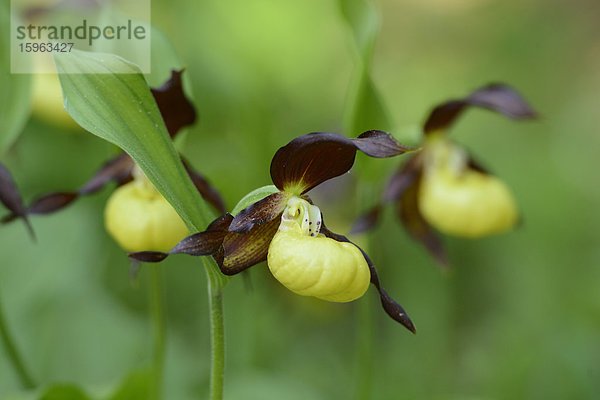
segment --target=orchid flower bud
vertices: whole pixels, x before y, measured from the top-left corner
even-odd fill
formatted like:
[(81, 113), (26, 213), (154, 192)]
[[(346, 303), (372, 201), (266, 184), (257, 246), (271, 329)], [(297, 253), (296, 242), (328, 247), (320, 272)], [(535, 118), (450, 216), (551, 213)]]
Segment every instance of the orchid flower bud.
[(322, 222), (319, 208), (296, 196), (290, 198), (284, 211), (279, 228), (272, 240), (269, 248), (267, 261), (270, 270), (276, 279), (291, 291), (304, 296), (312, 296), (332, 302), (348, 302), (361, 297), (367, 290), (370, 280), (370, 273), (368, 265), (361, 251), (351, 243), (339, 242), (325, 236), (319, 232)]
[(452, 235), (476, 238), (503, 232), (511, 229), (518, 222), (518, 213), (513, 196), (506, 184), (497, 178), (469, 167), (467, 154), (463, 149), (453, 144), (446, 138), (441, 135), (432, 135), (427, 141), (425, 148), (424, 171), (419, 189), (419, 208), (424, 218), (433, 226), (442, 232)]
[(140, 169), (136, 167), (134, 171), (134, 180), (118, 188), (110, 197), (105, 209), (105, 225), (108, 232), (118, 243), (124, 249), (128, 251), (140, 251), (146, 249), (151, 249), (157, 251), (166, 251), (170, 249), (188, 234), (188, 229), (177, 213), (168, 202), (154, 187)]

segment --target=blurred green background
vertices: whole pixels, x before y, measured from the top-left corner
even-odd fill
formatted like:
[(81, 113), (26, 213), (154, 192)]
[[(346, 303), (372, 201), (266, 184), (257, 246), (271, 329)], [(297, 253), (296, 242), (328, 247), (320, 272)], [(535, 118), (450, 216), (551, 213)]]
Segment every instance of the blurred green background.
[[(432, 106), (449, 98), (460, 97), (488, 82), (501, 81), (516, 86), (543, 116), (536, 122), (516, 123), (484, 111), (470, 111), (453, 127), (452, 136), (513, 188), (525, 222), (513, 233), (475, 241), (444, 238), (454, 268), (445, 274), (396, 221), (392, 208), (386, 210), (383, 223), (369, 238), (356, 238), (369, 246), (385, 289), (407, 309), (419, 331), (415, 337), (385, 315), (372, 288), (363, 299), (344, 306), (301, 297), (284, 290), (261, 264), (232, 280), (225, 290), (227, 361), (225, 399), (354, 399), (367, 371), (371, 371), (371, 399), (600, 399), (600, 249), (598, 245), (600, 145), (600, 4), (596, 1), (384, 0), (375, 2), (382, 21), (374, 55), (372, 75), (393, 122), (391, 132), (406, 144), (418, 143), (418, 128)], [(356, 137), (360, 132), (344, 132), (348, 93), (356, 63), (351, 36), (335, 1), (215, 0), (152, 1), (153, 22), (168, 35), (186, 68), (200, 119), (187, 136), (184, 154), (222, 192), (230, 210), (245, 193), (270, 182), (268, 165), (275, 151), (294, 137), (312, 131), (330, 131)], [(76, 382), (100, 390), (121, 380), (128, 371), (150, 365), (151, 331), (147, 307), (147, 275), (142, 268), (137, 286), (130, 283), (128, 260), (103, 228), (103, 208), (112, 187), (53, 216), (32, 218), (39, 241), (31, 242), (21, 222), (0, 228), (0, 287), (2, 307), (35, 378), (43, 383)], [(205, 274), (198, 259), (181, 256), (169, 258), (163, 265), (169, 314), (166, 399), (203, 399), (208, 391), (209, 341)], [(14, 147), (1, 159), (11, 170), (27, 201), (46, 191), (74, 189), (84, 182), (116, 149), (90, 134), (68, 131), (32, 117)], [(403, 159), (375, 160), (359, 155), (354, 172), (325, 186), (314, 195), (333, 231), (346, 233), (354, 217), (375, 201), (388, 176)], [(0, 398), (19, 392), (18, 381), (0, 347)], [(361, 367), (361, 353), (372, 346), (374, 364)], [(371, 320), (370, 326), (359, 328), (359, 314)]]

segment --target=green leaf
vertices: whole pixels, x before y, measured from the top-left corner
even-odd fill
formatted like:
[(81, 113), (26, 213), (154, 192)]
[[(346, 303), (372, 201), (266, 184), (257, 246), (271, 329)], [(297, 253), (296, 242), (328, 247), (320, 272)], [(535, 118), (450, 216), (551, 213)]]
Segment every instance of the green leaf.
[(389, 131), (394, 128), (381, 96), (374, 83), (370, 73), (376, 37), (378, 32), (380, 23), (378, 14), (372, 3), (368, 0), (339, 0), (339, 6), (343, 17), (349, 28), (357, 51), (356, 60), (357, 67), (349, 89), (348, 104), (346, 108), (345, 125), (348, 135), (355, 135), (361, 132), (375, 129)]
[(168, 134), (158, 109), (147, 84), (138, 67), (115, 55), (75, 51), (55, 56), (63, 93), (66, 110), (77, 123), (90, 132), (120, 147), (132, 157), (159, 191), (172, 205), (193, 232), (202, 231), (212, 219), (211, 213), (188, 176)]
[(30, 110), (30, 75), (22, 74), (10, 74), (10, 37), (9, 33), (10, 17), (8, 2), (3, 2), (0, 5), (0, 37), (0, 54), (0, 86), (1, 90), (0, 99), (0, 155), (4, 153), (8, 148), (16, 139), (21, 132), (29, 116)]
[(90, 400), (91, 398), (78, 387), (74, 385), (68, 384), (58, 384), (51, 387), (44, 392), (37, 400)]
[(152, 371), (148, 370), (139, 370), (131, 373), (127, 376), (112, 396), (107, 399), (110, 400), (120, 400), (143, 399), (150, 399), (151, 383), (153, 376)]
[(353, 35), (353, 38), (362, 59), (366, 61), (371, 58), (374, 47), (375, 41), (379, 27), (379, 16), (372, 3), (368, 0), (339, 0), (338, 2), (341, 12)]

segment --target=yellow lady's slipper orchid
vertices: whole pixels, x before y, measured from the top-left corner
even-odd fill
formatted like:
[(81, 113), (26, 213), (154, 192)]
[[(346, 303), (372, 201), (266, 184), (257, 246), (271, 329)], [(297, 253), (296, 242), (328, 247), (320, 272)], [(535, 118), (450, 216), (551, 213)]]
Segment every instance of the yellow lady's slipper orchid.
[(129, 254), (130, 258), (143, 262), (160, 262), (170, 255), (182, 253), (198, 256), (212, 255), (224, 274), (233, 275), (265, 260), (268, 267), (276, 279), (291, 291), (304, 296), (312, 296), (331, 302), (350, 302), (363, 296), (371, 282), (379, 293), (382, 305), (387, 314), (414, 333), (415, 328), (404, 309), (388, 295), (382, 287), (372, 262), (360, 248), (345, 237), (331, 232), (323, 222), (320, 209), (312, 203), (306, 193), (319, 184), (348, 171), (352, 166), (358, 149), (369, 156), (381, 158), (390, 157), (414, 150), (402, 145), (390, 135), (381, 131), (367, 131), (354, 140), (331, 133), (317, 132), (298, 137), (277, 151), (272, 160), (270, 171), (274, 186), (263, 187), (247, 194), (234, 209), (235, 217), (228, 213), (214, 220), (205, 231), (194, 234), (184, 239), (168, 252), (145, 251)]
[(518, 211), (513, 197), (507, 185), (496, 177), (478, 171), (468, 166), (468, 157), (465, 151), (442, 136), (427, 138), (424, 153), (424, 169), (418, 193), (418, 201), (420, 212), (427, 221), (441, 232), (452, 235), (476, 238), (504, 232), (511, 229), (518, 221)]
[(355, 222), (352, 231), (356, 233), (371, 229), (380, 217), (383, 203), (394, 202), (399, 217), (410, 235), (423, 244), (443, 267), (449, 264), (441, 241), (433, 228), (447, 234), (472, 238), (478, 238), (507, 231), (514, 227), (519, 219), (517, 207), (510, 191), (506, 184), (483, 169), (472, 160), (464, 149), (452, 143), (447, 136), (447, 130), (458, 117), (468, 108), (477, 107), (491, 110), (513, 119), (526, 119), (535, 117), (535, 112), (519, 93), (509, 86), (501, 84), (492, 84), (479, 89), (462, 99), (450, 100), (437, 106), (432, 110), (423, 127), (425, 137), (421, 152), (410, 158), (390, 179), (380, 202)]

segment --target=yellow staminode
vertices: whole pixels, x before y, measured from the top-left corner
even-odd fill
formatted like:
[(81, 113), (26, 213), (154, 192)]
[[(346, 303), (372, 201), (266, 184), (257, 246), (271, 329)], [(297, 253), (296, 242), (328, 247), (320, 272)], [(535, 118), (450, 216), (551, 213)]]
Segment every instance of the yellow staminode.
[(188, 230), (183, 221), (168, 202), (152, 185), (143, 174), (138, 173), (134, 181), (120, 187), (110, 197), (105, 209), (105, 225), (108, 232), (124, 250), (133, 252), (149, 250), (166, 252), (170, 249), (188, 234)]
[(518, 212), (512, 195), (506, 184), (497, 178), (480, 172), (468, 167), (466, 155), (462, 149), (453, 145), (449, 141), (436, 138), (427, 150), (425, 161), (425, 169), (419, 189), (419, 208), (424, 218), (433, 226), (442, 232), (452, 235), (474, 238), (500, 233), (512, 229), (518, 220)]
[(348, 302), (361, 297), (367, 290), (370, 280), (370, 271), (364, 257), (358, 248), (350, 243), (338, 242), (319, 233), (321, 221), (320, 212), (317, 207), (298, 197), (292, 197), (288, 202), (278, 231), (271, 242), (268, 254), (268, 266), (275, 278), (290, 290), (300, 295), (311, 296), (334, 302)]

